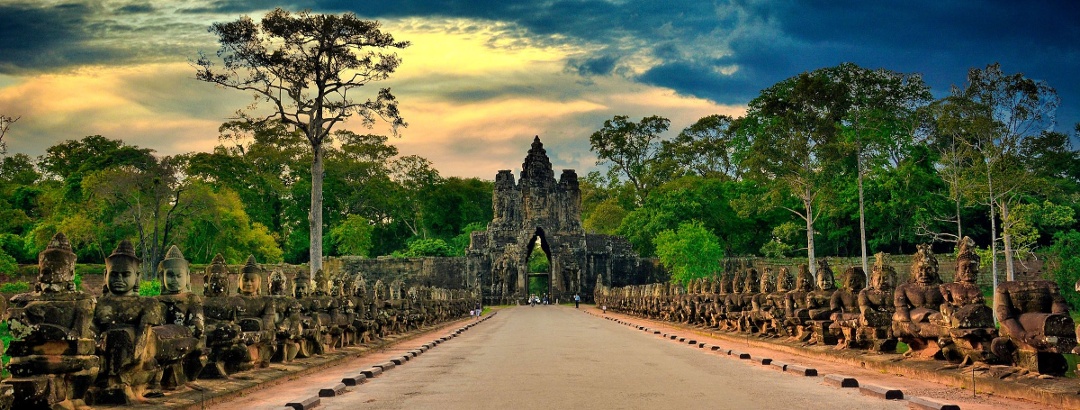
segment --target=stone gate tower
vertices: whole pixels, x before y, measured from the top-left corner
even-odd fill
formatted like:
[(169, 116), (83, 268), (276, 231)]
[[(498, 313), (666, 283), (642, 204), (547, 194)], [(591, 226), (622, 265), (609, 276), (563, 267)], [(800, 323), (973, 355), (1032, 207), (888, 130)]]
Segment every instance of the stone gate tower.
[(486, 300), (490, 303), (511, 303), (526, 297), (528, 282), (528, 260), (537, 242), (550, 259), (550, 272), (547, 276), (551, 296), (566, 301), (576, 293), (587, 299), (591, 297), (597, 274), (604, 274), (605, 283), (611, 283), (613, 277), (618, 277), (615, 283), (630, 281), (641, 273), (655, 277), (657, 269), (654, 263), (644, 263), (634, 254), (625, 238), (605, 235), (586, 234), (581, 221), (581, 196), (576, 171), (564, 170), (556, 181), (551, 163), (540, 139), (536, 136), (523, 163), (520, 180), (516, 181), (511, 170), (500, 170), (496, 176), (493, 197), (494, 217), (486, 231), (473, 232), (467, 255), (468, 277), (478, 278)]

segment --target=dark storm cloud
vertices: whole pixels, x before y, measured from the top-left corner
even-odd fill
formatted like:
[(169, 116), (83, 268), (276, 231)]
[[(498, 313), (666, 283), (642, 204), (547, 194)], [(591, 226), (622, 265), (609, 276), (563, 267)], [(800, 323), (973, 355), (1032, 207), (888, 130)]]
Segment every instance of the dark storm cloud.
[[(315, 1), (318, 7), (352, 11), (370, 18), (424, 16), (475, 18), (514, 22), (539, 38), (557, 34), (578, 42), (607, 45), (599, 54), (569, 59), (566, 70), (585, 76), (600, 76), (627, 72), (618, 68), (643, 51), (658, 62), (634, 79), (644, 83), (671, 88), (682, 94), (706, 98), (722, 103), (745, 103), (762, 89), (797, 74), (850, 61), (866, 67), (922, 74), (937, 96), (944, 96), (952, 85), (963, 85), (967, 71), (999, 61), (1006, 72), (1019, 72), (1055, 87), (1063, 99), (1058, 122), (1069, 126), (1080, 120), (1080, 83), (1074, 76), (1080, 69), (1080, 8), (1068, 2), (960, 1), (869, 2), (858, 0), (833, 0), (778, 2), (747, 0), (715, 3), (692, 0), (671, 2), (641, 1), (465, 1), (433, 2), (422, 0), (407, 0), (400, 2), (358, 3), (341, 0)], [(721, 74), (716, 68), (724, 66), (739, 67), (731, 74)], [(724, 57), (716, 57), (715, 52), (726, 52)]]
[(52, 68), (68, 66), (92, 60), (93, 51), (84, 49), (80, 46), (90, 35), (83, 17), (91, 12), (87, 6), (74, 4), (51, 7), (39, 7), (31, 4), (18, 3), (14, 4), (0, 4), (0, 12), (3, 22), (0, 26), (0, 73), (16, 72), (26, 69)]
[(155, 12), (157, 9), (151, 5), (147, 4), (130, 4), (117, 8), (115, 11), (116, 14), (142, 14)]

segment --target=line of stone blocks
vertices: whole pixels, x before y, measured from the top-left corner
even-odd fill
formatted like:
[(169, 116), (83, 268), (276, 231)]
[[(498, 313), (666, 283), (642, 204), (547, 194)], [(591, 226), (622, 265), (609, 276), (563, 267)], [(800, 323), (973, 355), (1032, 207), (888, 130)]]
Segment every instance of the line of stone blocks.
[(785, 372), (791, 372), (805, 376), (809, 377), (813, 377), (818, 375), (817, 369), (801, 366), (788, 364), (785, 368)]
[(901, 390), (897, 389), (873, 385), (863, 385), (859, 387), (861, 394), (882, 398), (888, 400), (901, 400), (905, 398)]
[(362, 373), (355, 375), (346, 377), (341, 380), (343, 384), (350, 387), (355, 386), (362, 384), (366, 382), (367, 376)]
[(835, 374), (829, 374), (824, 376), (825, 382), (842, 388), (855, 388), (859, 387), (859, 382), (853, 377), (843, 375)]
[(286, 403), (286, 407), (290, 407), (295, 410), (309, 410), (314, 408), (320, 405), (321, 401), (320, 397), (316, 396), (314, 397), (310, 397), (300, 401), (294, 402)]
[(366, 378), (373, 378), (383, 373), (383, 368), (374, 366), (367, 369), (360, 371)]
[(907, 399), (909, 403), (909, 408), (924, 410), (960, 410), (960, 406), (954, 404), (946, 403), (923, 397), (914, 396), (916, 397), (908, 397)]
[(339, 383), (333, 387), (320, 389), (319, 394), (318, 392), (319, 397), (333, 397), (341, 395), (346, 392), (346, 385), (343, 383)]

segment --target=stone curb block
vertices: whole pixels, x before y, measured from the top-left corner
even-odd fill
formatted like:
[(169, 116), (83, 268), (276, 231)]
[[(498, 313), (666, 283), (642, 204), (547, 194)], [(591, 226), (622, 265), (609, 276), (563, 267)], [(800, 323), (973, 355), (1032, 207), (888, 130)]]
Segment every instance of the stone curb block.
[(698, 347), (703, 349), (704, 348), (708, 345), (707, 344), (702, 342), (703, 343), (698, 343)]
[(732, 350), (729, 354), (733, 356), (737, 356), (740, 359), (746, 360), (751, 359), (751, 355), (748, 353)]
[(364, 373), (352, 376), (346, 377), (340, 381), (347, 386), (356, 386), (362, 384), (366, 381), (367, 377)]
[(287, 403), (286, 406), (294, 409), (295, 410), (307, 410), (315, 408), (321, 404), (321, 398), (317, 397), (310, 397), (301, 401)]
[(759, 358), (754, 360), (764, 366), (770, 365), (772, 361), (772, 359), (770, 358)]
[(654, 334), (660, 334), (662, 333), (658, 330), (654, 330), (653, 333)]
[(688, 340), (684, 337), (680, 337), (679, 339), (678, 337), (678, 342), (685, 342)]
[(782, 371), (786, 371), (788, 364), (783, 362), (776, 361), (772, 361), (770, 364), (771, 366), (779, 368)]
[(373, 378), (377, 376), (382, 373), (383, 373), (383, 369), (379, 367), (372, 367), (361, 371), (361, 375), (362, 374), (367, 378)]
[(721, 349), (721, 347), (716, 345), (711, 345), (710, 350), (715, 351), (717, 351)]
[(670, 338), (671, 340), (675, 340), (679, 337), (676, 335), (670, 335)]
[(909, 402), (909, 408), (913, 409), (930, 410), (960, 410), (960, 406), (953, 404), (949, 404), (940, 402), (927, 398), (915, 396), (907, 399)]
[(691, 345), (694, 345), (698, 343), (696, 340), (690, 339), (692, 340), (687, 340), (687, 343)]
[(861, 393), (869, 396), (883, 398), (887, 400), (901, 400), (905, 398), (901, 390), (873, 385), (863, 385), (859, 387)]
[(407, 352), (410, 354), (414, 357), (417, 357), (423, 353), (423, 351), (424, 350), (418, 349)]
[(810, 377), (817, 376), (818, 374), (817, 370), (813, 368), (809, 368), (801, 366), (793, 365), (789, 364), (785, 367), (785, 371), (792, 372), (800, 374), (804, 376)]
[(346, 384), (340, 383), (330, 388), (326, 388), (320, 389), (319, 393), (319, 397), (333, 397), (341, 395), (346, 392)]
[(378, 367), (382, 369), (384, 372), (388, 370), (393, 369), (396, 365), (392, 362), (385, 362), (383, 363), (374, 365), (374, 367)]
[(406, 361), (407, 360), (402, 357), (396, 357), (390, 359), (390, 362), (397, 366), (403, 365)]
[(848, 376), (836, 374), (829, 374), (824, 376), (825, 382), (829, 384), (844, 388), (855, 388), (859, 387), (859, 382), (855, 378)]

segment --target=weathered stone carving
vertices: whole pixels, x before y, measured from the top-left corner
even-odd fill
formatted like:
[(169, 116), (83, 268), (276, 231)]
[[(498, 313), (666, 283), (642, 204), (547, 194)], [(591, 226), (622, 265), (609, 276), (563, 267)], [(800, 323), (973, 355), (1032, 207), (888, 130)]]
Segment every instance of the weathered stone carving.
[(855, 334), (846, 333), (845, 340), (853, 340), (853, 343), (849, 342), (849, 346), (865, 348), (880, 352), (895, 352), (897, 341), (892, 332), (892, 319), (895, 312), (894, 301), (894, 291), (897, 273), (886, 261), (886, 254), (878, 252), (875, 256), (875, 263), (872, 270), (869, 286), (859, 292), (858, 301), (860, 312), (860, 316), (855, 324), (848, 324), (845, 328), (845, 333), (854, 330)]
[(828, 337), (835, 338), (838, 348), (846, 348), (853, 342), (854, 338), (852, 332), (845, 332), (844, 329), (854, 329), (861, 312), (858, 302), (858, 296), (865, 286), (866, 278), (865, 272), (859, 267), (849, 267), (842, 275), (842, 287), (834, 292), (830, 300), (830, 307), (833, 313), (830, 317), (831, 324), (828, 328)]
[(159, 378), (152, 384), (167, 389), (173, 389), (195, 379), (200, 373), (206, 362), (205, 353), (205, 320), (201, 297), (190, 292), (190, 274), (188, 262), (176, 246), (172, 245), (157, 268), (161, 282), (162, 294), (155, 297), (163, 311), (165, 324), (152, 328), (151, 350), (155, 352), (155, 359), (162, 368)]
[(276, 343), (275, 339), (277, 331), (276, 320), (276, 310), (273, 297), (260, 295), (263, 270), (257, 263), (253, 255), (249, 255), (245, 264), (241, 269), (239, 280), (239, 294), (240, 306), (237, 312), (237, 323), (241, 329), (241, 338), (247, 347), (250, 365), (255, 368), (267, 367), (274, 354)]
[(250, 369), (250, 358), (246, 347), (241, 339), (242, 330), (237, 321), (238, 312), (242, 306), (242, 301), (234, 296), (229, 296), (229, 287), (228, 268), (221, 254), (217, 254), (207, 268), (204, 280), (203, 307), (205, 322), (206, 345), (209, 349), (207, 365), (203, 369), (200, 378), (224, 378), (233, 373)]
[(974, 251), (975, 244), (970, 238), (964, 237), (960, 242), (956, 267), (955, 282), (941, 285), (940, 290), (944, 301), (941, 306), (943, 324), (948, 330), (951, 343), (944, 348), (942, 354), (949, 360), (963, 359), (967, 361), (985, 361), (990, 350), (990, 344), (997, 332), (994, 324), (993, 311), (988, 307), (980, 289), (976, 283), (980, 258)]
[(1056, 284), (1048, 281), (1013, 281), (999, 284), (996, 290), (994, 303), (998, 320), (1001, 324), (1001, 337), (993, 342), (993, 351), (998, 357), (1009, 362), (1042, 374), (1063, 375), (1067, 370), (1067, 362), (1062, 354), (1071, 352), (1078, 345), (1075, 333), (1076, 326), (1068, 312), (1068, 307)]
[(939, 310), (944, 301), (940, 288), (941, 282), (938, 272), (938, 263), (929, 245), (918, 245), (911, 267), (912, 281), (898, 286), (894, 295), (895, 311), (892, 324), (894, 335), (910, 347), (909, 354), (930, 357), (939, 355), (942, 346), (938, 339), (949, 335), (943, 323), (943, 316)]
[(11, 358), (8, 368), (13, 377), (2, 382), (13, 389), (13, 408), (69, 408), (82, 406), (86, 392), (99, 372), (101, 359), (96, 355), (96, 334), (92, 324), (95, 308), (95, 299), (87, 293), (75, 290), (74, 278), (76, 257), (64, 233), (57, 233), (39, 255), (38, 263), (39, 275), (35, 291), (11, 297), (9, 309), (9, 329), (15, 338), (8, 347), (7, 353)]
[[(152, 298), (143, 298), (138, 295), (139, 276), (141, 261), (135, 254), (131, 241), (123, 240), (106, 260), (106, 279), (103, 296), (98, 300), (94, 315), (94, 324), (98, 332), (98, 354), (103, 358), (101, 371), (94, 385), (88, 393), (88, 402), (126, 404), (144, 401), (150, 382), (159, 376), (160, 369), (155, 359), (157, 355), (155, 337), (152, 328), (165, 324), (162, 306)], [(162, 335), (168, 338), (174, 335)]]
[(268, 277), (268, 292), (273, 301), (276, 314), (275, 328), (276, 332), (275, 339), (277, 345), (271, 361), (288, 363), (294, 360), (300, 352), (303, 341), (303, 322), (301, 316), (302, 309), (298, 301), (292, 297), (288, 288), (288, 279), (281, 268), (275, 268)]

